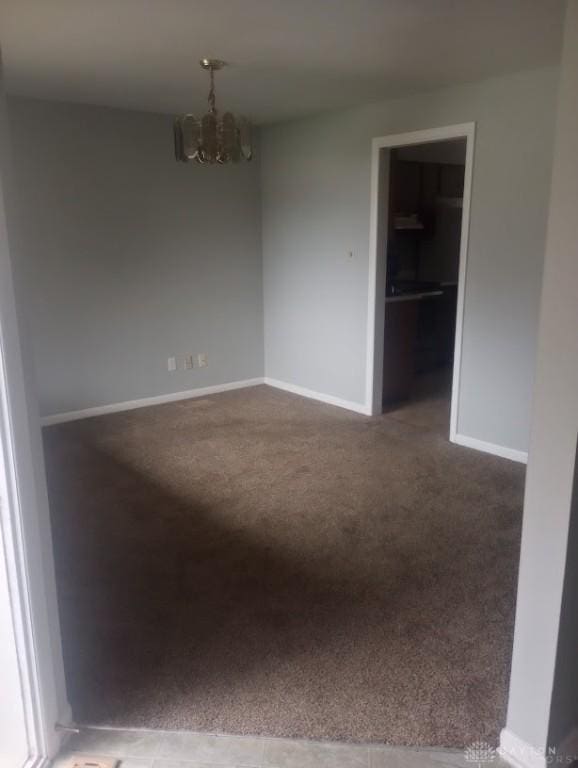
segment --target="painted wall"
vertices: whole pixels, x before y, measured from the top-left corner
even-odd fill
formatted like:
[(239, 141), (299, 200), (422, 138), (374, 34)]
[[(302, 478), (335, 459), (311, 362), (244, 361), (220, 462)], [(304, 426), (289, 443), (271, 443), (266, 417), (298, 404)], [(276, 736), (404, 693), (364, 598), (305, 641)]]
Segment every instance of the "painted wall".
[(265, 314), (265, 367), (267, 376), (361, 404), (365, 398), (371, 139), (377, 136), (473, 121), (477, 123), (471, 214), (458, 433), (516, 450), (527, 450), (549, 183), (557, 77), (555, 67), (463, 86), (269, 127), (262, 132), (262, 208)]
[[(173, 158), (171, 117), (150, 114), (16, 99), (9, 100), (9, 112), (13, 150), (14, 194), (9, 213), (20, 286), (30, 331), (42, 415), (170, 393), (263, 375), (263, 324), (260, 231), (259, 174), (258, 163), (216, 168), (177, 164)], [(183, 371), (185, 354), (208, 353), (208, 368)], [(167, 358), (176, 354), (180, 371), (168, 373)]]
[[(551, 733), (558, 740), (573, 722), (578, 729), (575, 687), (570, 700), (561, 691), (554, 694), (554, 709), (552, 703), (557, 651), (566, 647), (558, 632), (577, 633), (577, 614), (560, 617), (565, 575), (578, 573), (578, 552), (569, 546), (578, 425), (578, 155), (575, 148), (578, 131), (578, 0), (571, 0), (568, 6), (562, 64), (541, 309), (536, 380), (529, 458), (526, 484), (516, 620), (507, 725), (508, 731), (531, 745), (544, 749)], [(566, 659), (567, 666), (555, 677), (559, 684), (562, 672), (569, 683), (578, 680), (576, 646), (570, 660)]]

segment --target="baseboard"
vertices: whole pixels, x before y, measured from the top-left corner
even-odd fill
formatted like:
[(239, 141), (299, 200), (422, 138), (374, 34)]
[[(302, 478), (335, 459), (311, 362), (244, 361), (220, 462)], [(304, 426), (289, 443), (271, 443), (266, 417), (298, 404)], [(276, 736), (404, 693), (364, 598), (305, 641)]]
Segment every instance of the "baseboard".
[(527, 463), (528, 457), (527, 452), (520, 451), (481, 440), (460, 434), (455, 434), (451, 439), (452, 442), (462, 446), (488, 453), (504, 458), (521, 463)]
[(29, 756), (24, 763), (21, 768), (47, 768), (51, 763), (51, 759), (47, 757), (41, 756), (43, 757), (35, 756)]
[(365, 415), (371, 415), (370, 409), (364, 404), (339, 398), (331, 395), (317, 392), (301, 386), (292, 384), (272, 378), (265, 377), (264, 383), (269, 386), (311, 399)]
[(499, 754), (501, 758), (516, 768), (547, 768), (552, 765), (569, 766), (578, 758), (578, 725), (563, 739), (559, 746), (550, 748), (546, 750), (540, 750), (519, 737), (507, 728), (503, 729), (500, 736)]
[(49, 757), (54, 758), (65, 746), (71, 738), (74, 732), (76, 727), (74, 723), (71, 705), (67, 701), (63, 705), (59, 716), (57, 722), (54, 726), (54, 732), (56, 735), (56, 739), (55, 743), (51, 745)]
[(41, 417), (41, 425), (46, 426), (108, 414), (136, 409), (144, 407), (211, 395), (222, 392), (255, 386), (265, 383), (262, 377), (219, 384), (173, 393), (106, 405), (92, 407), (85, 409), (54, 414)]
[(548, 764), (548, 759), (544, 751), (537, 748), (519, 737), (507, 728), (504, 728), (501, 732), (500, 737), (499, 754), (501, 758), (516, 768), (546, 768)]

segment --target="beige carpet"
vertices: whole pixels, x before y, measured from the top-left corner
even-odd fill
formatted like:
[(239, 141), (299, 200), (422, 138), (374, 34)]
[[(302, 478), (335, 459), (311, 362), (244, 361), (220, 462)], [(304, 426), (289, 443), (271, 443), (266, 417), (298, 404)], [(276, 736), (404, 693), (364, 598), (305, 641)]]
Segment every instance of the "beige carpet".
[(44, 430), (67, 678), (75, 719), (90, 723), (417, 745), (460, 746), (479, 739), (495, 742), (504, 719), (510, 656), (524, 475), (522, 466), (449, 444), (439, 431), (385, 416), (371, 419), (264, 387), (260, 387), (56, 426)]

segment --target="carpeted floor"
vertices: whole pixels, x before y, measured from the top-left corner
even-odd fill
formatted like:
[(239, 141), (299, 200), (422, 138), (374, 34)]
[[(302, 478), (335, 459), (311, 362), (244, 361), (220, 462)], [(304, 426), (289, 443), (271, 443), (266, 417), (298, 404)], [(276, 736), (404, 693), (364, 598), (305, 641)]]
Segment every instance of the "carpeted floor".
[(60, 425), (44, 431), (67, 681), (75, 719), (95, 724), (379, 742), (401, 745), (460, 746), (479, 739), (495, 742), (504, 719), (512, 635), (524, 472), (520, 465), (449, 444), (439, 430), (390, 416), (368, 418), (265, 387), (260, 387)]
[(443, 367), (415, 376), (408, 400), (386, 406), (386, 415), (404, 423), (436, 432), (447, 439), (449, 435), (450, 421), (452, 374), (452, 367)]

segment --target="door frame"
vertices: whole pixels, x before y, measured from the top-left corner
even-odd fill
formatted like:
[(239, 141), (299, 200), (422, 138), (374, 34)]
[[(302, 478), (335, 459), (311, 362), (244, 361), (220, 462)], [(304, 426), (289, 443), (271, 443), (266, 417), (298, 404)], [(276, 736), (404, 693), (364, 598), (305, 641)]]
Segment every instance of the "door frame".
[(31, 585), (29, 581), (17, 473), (17, 462), (10, 417), (11, 409), (7, 382), (5, 358), (5, 346), (0, 327), (0, 520), (1, 538), (0, 565), (6, 572), (9, 596), (8, 615), (1, 615), (0, 620), (12, 628), (16, 650), (19, 672), (20, 690), (11, 690), (10, 694), (13, 698), (13, 707), (21, 707), (25, 726), (28, 754), (25, 766), (39, 766), (48, 754), (41, 714), (41, 698), (30, 596)]
[(40, 423), (35, 396), (24, 364), (13, 277), (11, 250), (5, 212), (9, 180), (10, 144), (8, 134), (7, 113), (0, 57), (0, 524), (1, 528), (0, 567), (5, 570), (8, 586), (9, 602), (0, 619), (11, 624), (16, 651), (20, 684), (14, 694), (14, 706), (22, 706), (28, 752), (24, 768), (42, 768), (56, 754), (65, 737), (58, 725), (71, 723), (71, 714), (66, 694), (56, 596), (53, 556), (48, 516), (48, 503), (42, 453)]
[[(387, 226), (387, 203), (389, 176), (389, 153), (383, 152), (398, 147), (438, 142), (449, 139), (466, 138), (466, 153), (460, 247), (453, 371), (452, 384), (449, 440), (454, 443), (458, 431), (463, 330), (471, 197), (475, 135), (475, 122), (465, 123), (374, 138), (372, 142), (371, 172), (369, 272), (366, 371), (366, 409), (372, 416), (382, 413), (383, 348), (385, 337), (385, 286), (387, 247), (381, 248), (380, 228)], [(377, 289), (383, 283), (384, 290)]]

